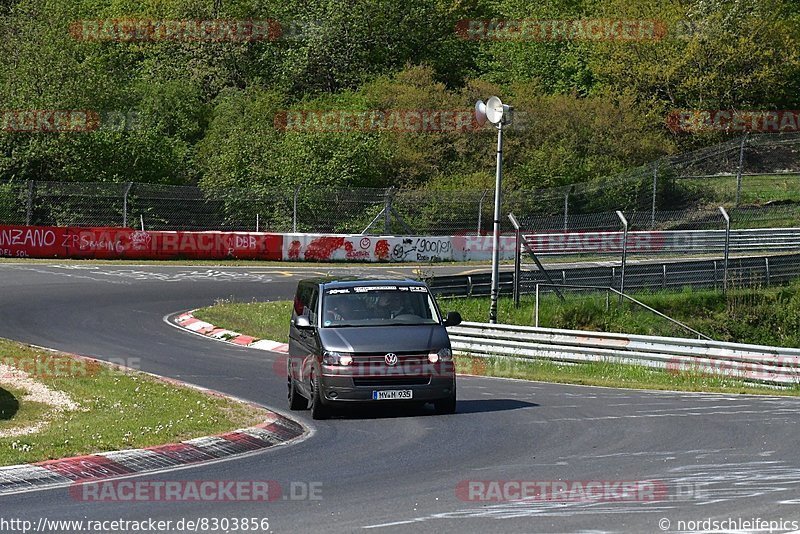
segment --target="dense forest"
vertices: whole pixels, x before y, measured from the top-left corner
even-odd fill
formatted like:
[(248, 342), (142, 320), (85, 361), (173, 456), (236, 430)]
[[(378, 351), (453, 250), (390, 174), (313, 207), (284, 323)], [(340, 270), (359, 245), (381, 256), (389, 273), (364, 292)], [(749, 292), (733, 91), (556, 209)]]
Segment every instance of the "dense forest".
[[(489, 187), (493, 179), (493, 135), (492, 128), (422, 132), (369, 128), (324, 131), (279, 127), (288, 113), (303, 111), (471, 110), (476, 100), (494, 94), (513, 105), (520, 119), (506, 137), (507, 186), (527, 189), (590, 181), (678, 152), (714, 143), (732, 136), (718, 130), (694, 135), (669, 130), (666, 118), (677, 110), (708, 109), (755, 110), (800, 109), (800, 3), (790, 0), (671, 0), (664, 2), (636, 0), (420, 0), (413, 2), (380, 0), (10, 0), (0, 6), (0, 98), (4, 112), (0, 143), (0, 180), (127, 181), (172, 184), (199, 184), (207, 190), (312, 185), (453, 189)], [(590, 38), (583, 34), (522, 35), (505, 21), (585, 20), (657, 21), (651, 38)], [(19, 131), (9, 110), (90, 110), (96, 125), (88, 132)], [(229, 33), (227, 38), (196, 38), (196, 34), (135, 34), (136, 21), (173, 21), (246, 21), (246, 35)], [(265, 22), (267, 30), (254, 39), (253, 26)], [(470, 34), (470, 20), (483, 30), (481, 35)]]

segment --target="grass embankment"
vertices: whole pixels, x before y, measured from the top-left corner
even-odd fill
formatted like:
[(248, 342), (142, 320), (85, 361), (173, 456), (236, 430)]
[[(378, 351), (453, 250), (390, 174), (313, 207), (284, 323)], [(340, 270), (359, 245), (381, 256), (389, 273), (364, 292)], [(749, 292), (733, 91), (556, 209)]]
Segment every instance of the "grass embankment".
[[(767, 288), (753, 288), (731, 289), (727, 295), (711, 290), (686, 290), (681, 292), (637, 293), (634, 297), (661, 312), (716, 340), (788, 347), (800, 347), (800, 281), (790, 285)], [(683, 337), (692, 337), (689, 332), (642, 308), (630, 303), (619, 304), (613, 293), (606, 311), (606, 294), (580, 295), (565, 295), (566, 299), (563, 303), (550, 293), (540, 300), (539, 325), (545, 327)], [(523, 296), (520, 308), (514, 308), (509, 299), (501, 299), (499, 307), (499, 322), (523, 325), (533, 325), (534, 297)], [(442, 307), (458, 310), (466, 320), (485, 322), (488, 316), (489, 300), (476, 298), (442, 301)]]
[[(769, 201), (780, 200), (787, 200), (800, 201), (800, 177), (796, 174), (775, 174), (771, 175), (742, 175), (742, 187), (740, 201), (744, 204), (762, 204)], [(729, 201), (736, 198), (737, 180), (735, 175), (682, 179), (705, 187), (721, 201)]]
[[(800, 322), (800, 299), (797, 286), (757, 290), (733, 290), (726, 296), (710, 291), (636, 295), (651, 306), (682, 321), (714, 338), (745, 342), (797, 346)], [(645, 367), (604, 362), (570, 365), (544, 360), (525, 361), (506, 358), (479, 358), (456, 356), (457, 368), (461, 373), (575, 384), (666, 390), (800, 395), (800, 387), (781, 390), (750, 384), (729, 376), (718, 376), (702, 372), (673, 372)], [(564, 304), (549, 295), (541, 300), (540, 325), (551, 327), (686, 337), (687, 332), (648, 311), (628, 305), (619, 305), (612, 298), (607, 312), (605, 295), (569, 296)], [(196, 312), (197, 317), (217, 325), (251, 335), (286, 342), (291, 303), (286, 301), (263, 303), (236, 303), (222, 302)], [(485, 298), (443, 299), (439, 303), (443, 310), (459, 311), (466, 321), (486, 322), (490, 302)], [(533, 299), (525, 297), (520, 308), (514, 308), (510, 299), (501, 299), (499, 309), (499, 323), (533, 325)]]
[(264, 339), (269, 339), (286, 343), (288, 339), (289, 320), (291, 313), (291, 301), (236, 303), (220, 300), (213, 306), (196, 310), (193, 315), (198, 319), (242, 333)]
[[(31, 392), (11, 385), (15, 381), (7, 376), (0, 376), (0, 437), (0, 461), (0, 465), (11, 465), (92, 453), (162, 444), (229, 431), (258, 423), (264, 420), (265, 411), (232, 400), (210, 396), (193, 389), (172, 385), (135, 371), (120, 371), (97, 363), (74, 359), (66, 355), (39, 350), (11, 341), (0, 339), (0, 362), (28, 373), (31, 379), (56, 392), (62, 392), (79, 405), (77, 409), (60, 411), (46, 402), (29, 401), (25, 397)], [(41, 429), (34, 433), (12, 436), (13, 431), (43, 422)]]

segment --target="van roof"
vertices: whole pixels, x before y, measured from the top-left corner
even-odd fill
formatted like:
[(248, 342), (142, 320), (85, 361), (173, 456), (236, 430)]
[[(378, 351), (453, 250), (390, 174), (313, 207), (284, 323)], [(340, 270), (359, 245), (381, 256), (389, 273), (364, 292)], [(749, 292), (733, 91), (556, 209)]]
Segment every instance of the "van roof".
[(342, 276), (331, 276), (327, 277), (312, 278), (301, 280), (300, 283), (307, 283), (320, 284), (326, 287), (344, 287), (365, 286), (388, 285), (411, 286), (426, 286), (424, 282), (408, 278), (397, 278)]

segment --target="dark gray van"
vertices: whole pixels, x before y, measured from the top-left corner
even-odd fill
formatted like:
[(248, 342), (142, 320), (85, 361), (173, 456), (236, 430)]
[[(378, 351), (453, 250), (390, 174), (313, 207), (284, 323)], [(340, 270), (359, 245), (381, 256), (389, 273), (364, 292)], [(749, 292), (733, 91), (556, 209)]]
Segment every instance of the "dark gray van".
[(458, 325), (462, 321), (458, 312), (450, 312), (443, 321), (435, 300), (424, 283), (408, 279), (317, 278), (299, 281), (293, 307), (289, 331), (288, 394), (290, 409), (297, 410), (310, 408), (314, 419), (328, 418), (333, 407), (357, 403), (378, 403), (391, 402), (424, 404), (431, 402), (438, 413), (454, 413), (456, 408), (456, 382), (450, 342), (445, 327)]

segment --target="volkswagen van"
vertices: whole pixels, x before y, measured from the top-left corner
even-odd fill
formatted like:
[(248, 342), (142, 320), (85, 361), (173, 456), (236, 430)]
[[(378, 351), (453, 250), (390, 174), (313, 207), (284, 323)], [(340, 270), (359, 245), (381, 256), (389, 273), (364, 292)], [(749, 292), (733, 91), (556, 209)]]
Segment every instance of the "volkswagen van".
[(451, 346), (446, 327), (460, 324), (461, 318), (457, 312), (451, 312), (443, 319), (437, 304), (425, 283), (408, 279), (316, 278), (299, 281), (295, 297), (290, 322), (287, 378), (289, 405), (292, 410), (310, 409), (314, 419), (327, 418), (334, 409), (358, 403), (400, 403), (421, 405), (431, 402), (437, 413), (454, 413), (456, 409), (456, 381)]

